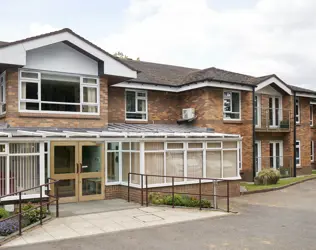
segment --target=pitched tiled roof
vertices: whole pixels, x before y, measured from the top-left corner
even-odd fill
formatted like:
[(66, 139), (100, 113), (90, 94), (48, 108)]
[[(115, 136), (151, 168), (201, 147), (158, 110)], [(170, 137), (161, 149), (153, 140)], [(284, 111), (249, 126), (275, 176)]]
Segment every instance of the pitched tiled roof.
[(137, 82), (154, 84), (165, 85), (172, 85), (177, 86), (183, 84), (183, 80), (185, 76), (192, 72), (198, 71), (198, 69), (163, 64), (147, 62), (142, 61), (132, 60), (121, 59), (122, 62), (124, 62), (139, 71), (137, 79), (128, 80), (131, 82)]
[(1, 41), (0, 42), (0, 46), (7, 44), (7, 42)]
[(316, 94), (316, 91), (309, 89), (304, 88), (292, 85), (288, 85), (292, 90), (298, 92), (307, 93)]

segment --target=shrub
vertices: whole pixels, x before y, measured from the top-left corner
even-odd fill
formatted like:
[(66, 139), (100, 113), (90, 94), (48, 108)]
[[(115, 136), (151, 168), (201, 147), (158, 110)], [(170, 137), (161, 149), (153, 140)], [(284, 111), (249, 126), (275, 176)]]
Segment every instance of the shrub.
[(10, 215), (8, 211), (7, 212), (4, 208), (0, 208), (0, 219), (3, 219), (9, 217), (9, 215)]
[(18, 220), (17, 218), (14, 218), (10, 219), (3, 221), (0, 222), (0, 236), (6, 236), (11, 234), (15, 232), (19, 229), (19, 225)]
[(266, 185), (277, 184), (280, 178), (280, 173), (278, 170), (272, 169), (264, 169), (262, 170), (261, 170), (256, 178), (255, 183), (255, 184)]
[[(31, 204), (33, 203), (28, 203), (22, 206), (22, 208), (23, 216), (27, 222), (28, 220), (29, 224), (31, 224), (36, 222), (40, 220), (40, 208), (38, 208), (34, 209), (35, 205)], [(47, 214), (47, 209), (44, 207), (42, 207), (42, 218), (45, 218)]]
[[(195, 207), (199, 207), (200, 205), (200, 201), (196, 197), (192, 197), (187, 195), (174, 194), (174, 205), (176, 206)], [(149, 195), (149, 199), (153, 204), (160, 205), (172, 205), (173, 201), (172, 200), (172, 195), (163, 195), (159, 193), (152, 193)], [(211, 203), (207, 200), (202, 198), (201, 203), (203, 208), (209, 208), (211, 207)]]

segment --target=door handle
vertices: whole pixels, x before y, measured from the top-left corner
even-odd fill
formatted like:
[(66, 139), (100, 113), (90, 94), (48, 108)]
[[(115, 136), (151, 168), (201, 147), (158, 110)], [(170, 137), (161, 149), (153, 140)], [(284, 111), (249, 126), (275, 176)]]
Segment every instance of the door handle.
[(79, 173), (79, 163), (76, 163), (76, 169), (75, 173)]
[(79, 173), (83, 172), (82, 171), (82, 163), (79, 163)]

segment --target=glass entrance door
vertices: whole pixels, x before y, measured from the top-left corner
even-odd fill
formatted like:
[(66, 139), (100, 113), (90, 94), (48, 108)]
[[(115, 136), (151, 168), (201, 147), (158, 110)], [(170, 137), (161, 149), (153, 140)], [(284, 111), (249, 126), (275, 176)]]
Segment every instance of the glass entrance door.
[[(103, 144), (99, 144), (92, 142), (51, 142), (51, 177), (60, 181), (58, 182), (60, 201), (63, 202), (75, 202), (89, 200), (104, 199), (104, 148)], [(54, 192), (54, 187), (51, 191)]]
[(273, 141), (275, 142), (270, 142), (270, 168), (279, 169), (282, 165), (283, 167), (283, 142), (281, 141)]
[(282, 109), (281, 108), (281, 98), (279, 97), (270, 97), (269, 100), (269, 126), (272, 127), (279, 127), (282, 114), (281, 113)]

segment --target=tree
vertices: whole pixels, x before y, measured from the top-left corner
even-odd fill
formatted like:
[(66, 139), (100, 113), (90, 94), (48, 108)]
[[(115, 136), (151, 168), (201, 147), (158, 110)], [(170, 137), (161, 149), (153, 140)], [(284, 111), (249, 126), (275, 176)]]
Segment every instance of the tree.
[[(120, 51), (118, 51), (116, 52), (112, 55), (118, 58), (131, 60), (135, 60), (131, 58), (127, 56), (127, 55)], [(138, 57), (135, 59), (138, 61), (141, 59)]]

